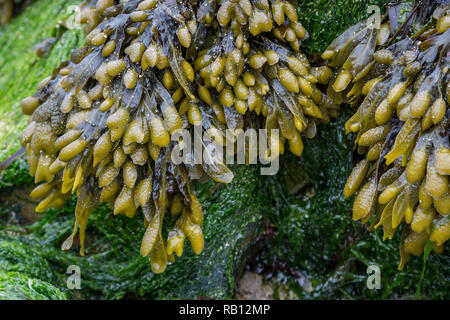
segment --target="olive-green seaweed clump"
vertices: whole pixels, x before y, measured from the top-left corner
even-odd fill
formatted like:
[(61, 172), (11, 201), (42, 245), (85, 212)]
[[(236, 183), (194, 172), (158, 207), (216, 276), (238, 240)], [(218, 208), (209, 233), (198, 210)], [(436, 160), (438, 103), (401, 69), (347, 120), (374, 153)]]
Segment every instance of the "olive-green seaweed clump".
[[(126, 1), (100, 0), (83, 3), (80, 17), (87, 33), (86, 46), (73, 52), (70, 61), (64, 62), (47, 78), (41, 82), (36, 93), (22, 101), (22, 111), (31, 116), (20, 142), (26, 149), (30, 172), (38, 185), (30, 195), (41, 200), (35, 211), (42, 212), (51, 207), (60, 208), (71, 193), (77, 193), (76, 220), (72, 235), (61, 246), (69, 250), (79, 227), (82, 255), (87, 220), (92, 211), (100, 202), (107, 202), (115, 213), (133, 217), (138, 208), (142, 207), (146, 231), (142, 239), (141, 254), (150, 257), (152, 269), (155, 273), (164, 272), (169, 261), (182, 254), (185, 237), (189, 239), (194, 252), (200, 254), (204, 245), (202, 229), (203, 213), (192, 184), (193, 180), (212, 178), (218, 182), (229, 183), (234, 175), (208, 146), (208, 141), (203, 141), (203, 151), (210, 160), (198, 165), (190, 153), (186, 164), (175, 165), (170, 157), (176, 141), (170, 139), (182, 129), (202, 128), (211, 141), (219, 145), (236, 144), (235, 139), (226, 138), (225, 130), (230, 129), (234, 136), (248, 128), (280, 129), (280, 137), (269, 135), (266, 159), (273, 159), (284, 153), (284, 143), (288, 141), (290, 151), (299, 156), (304, 152), (301, 136), (314, 137), (317, 122), (326, 122), (337, 113), (337, 105), (316, 87), (316, 83), (326, 84), (332, 72), (328, 67), (311, 67), (305, 56), (298, 51), (301, 40), (307, 37), (306, 31), (297, 20), (296, 2), (259, 0), (220, 1), (208, 0), (198, 1), (164, 0)], [(168, 210), (172, 216), (180, 215), (165, 241), (161, 233), (164, 217)]]
[(11, 18), (13, 14), (14, 5), (14, 1), (12, 0), (0, 0), (0, 25), (6, 24)]
[[(348, 179), (344, 191), (345, 198), (358, 192), (353, 205), (353, 219), (368, 222), (375, 212), (377, 216), (372, 220), (371, 229), (383, 226), (384, 238), (392, 239), (396, 229), (405, 221), (400, 251), (401, 258), (399, 269), (403, 268), (410, 255), (421, 255), (427, 240), (433, 241), (435, 252), (442, 252), (444, 244), (450, 237), (450, 198), (449, 191), (450, 157), (449, 132), (450, 126), (448, 104), (450, 100), (449, 68), (450, 58), (448, 54), (450, 46), (450, 3), (440, 5), (432, 11), (430, 22), (412, 35), (395, 38), (401, 29), (391, 37), (391, 21), (387, 21), (377, 28), (365, 21), (359, 23), (348, 29), (330, 45), (322, 55), (323, 59), (331, 59), (329, 66), (340, 67), (328, 88), (328, 93), (337, 101), (359, 105), (358, 109), (345, 125), (347, 133), (357, 133), (356, 142), (357, 153), (365, 156), (355, 167)], [(419, 7), (415, 7), (407, 21), (412, 21), (415, 14), (419, 15)]]
[(25, 5), (32, 0), (0, 0), (0, 26), (5, 24), (9, 22), (13, 16), (14, 15), (18, 13), (23, 7)]

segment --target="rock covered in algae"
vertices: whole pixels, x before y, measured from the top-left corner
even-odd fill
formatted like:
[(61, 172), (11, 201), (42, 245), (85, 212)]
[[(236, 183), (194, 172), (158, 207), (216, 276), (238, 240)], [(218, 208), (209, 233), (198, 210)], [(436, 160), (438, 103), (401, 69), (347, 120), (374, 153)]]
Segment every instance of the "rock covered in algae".
[[(284, 153), (284, 143), (288, 141), (290, 151), (298, 156), (304, 151), (300, 133), (313, 138), (317, 121), (327, 122), (336, 112), (336, 104), (316, 87), (316, 83), (326, 83), (332, 74), (327, 67), (312, 68), (305, 56), (299, 52), (299, 40), (306, 38), (306, 31), (297, 20), (296, 6), (286, 1), (211, 1), (189, 2), (170, 0), (122, 1), (100, 0), (87, 2), (82, 6), (81, 19), (87, 33), (86, 46), (73, 52), (70, 61), (65, 62), (40, 84), (36, 93), (22, 101), (22, 111), (31, 116), (20, 142), (26, 149), (30, 172), (38, 185), (30, 195), (42, 201), (35, 210), (41, 212), (51, 207), (61, 207), (71, 193), (77, 192), (76, 222), (72, 234), (61, 246), (69, 250), (79, 227), (82, 255), (87, 220), (92, 210), (101, 202), (107, 202), (115, 213), (133, 217), (138, 208), (142, 206), (146, 231), (142, 239), (141, 254), (150, 257), (152, 269), (155, 273), (164, 272), (169, 261), (182, 254), (185, 238), (189, 239), (194, 252), (200, 254), (204, 244), (202, 229), (203, 217), (202, 209), (193, 189), (192, 181), (209, 177), (218, 182), (229, 183), (234, 176), (223, 162), (204, 145), (204, 150), (212, 161), (195, 164), (192, 157), (191, 163), (175, 165), (170, 156), (175, 144), (170, 138), (180, 130), (199, 126), (220, 145), (236, 142), (226, 139), (226, 128), (237, 135), (241, 129), (253, 128), (280, 129), (281, 137), (269, 136), (266, 158), (273, 159)], [(180, 215), (165, 241), (162, 235), (163, 219), (168, 210), (172, 216)]]
[[(76, 250), (62, 251), (57, 247), (71, 231), (73, 224), (72, 216), (76, 205), (76, 198), (72, 196), (60, 210), (48, 210), (38, 222), (26, 229), (31, 231), (17, 235), (5, 230), (4, 224), (0, 233), (0, 269), (7, 271), (17, 271), (24, 275), (51, 283), (65, 292), (70, 299), (120, 299), (124, 297), (143, 299), (190, 299), (201, 298), (228, 299), (233, 297), (235, 282), (240, 276), (255, 242), (261, 234), (263, 219), (260, 214), (271, 202), (265, 195), (259, 168), (252, 166), (233, 166), (232, 170), (235, 177), (231, 183), (218, 185), (213, 181), (203, 184), (199, 184), (196, 188), (197, 195), (203, 206), (205, 220), (202, 229), (205, 236), (205, 249), (199, 257), (189, 248), (161, 275), (152, 273), (147, 258), (139, 257), (139, 245), (144, 231), (140, 224), (142, 219), (129, 219), (123, 215), (114, 217), (108, 207), (104, 203), (95, 209), (89, 219), (88, 227), (89, 233), (86, 242), (86, 257), (79, 256)], [(66, 290), (67, 268), (74, 264), (81, 268), (82, 276), (81, 290)], [(4, 203), (0, 203), (0, 224), (17, 214), (17, 207)], [(163, 232), (170, 231), (170, 224), (165, 223)], [(74, 247), (79, 249), (79, 243), (75, 243)], [(27, 172), (21, 171), (23, 175), (28, 176)], [(138, 216), (143, 217), (139, 211)]]
[(66, 300), (67, 298), (65, 294), (60, 289), (49, 283), (38, 279), (32, 278), (17, 272), (6, 272), (0, 269), (0, 286), (3, 290), (0, 290), (0, 299), (3, 300)]
[(28, 246), (4, 238), (2, 233), (0, 239), (0, 300), (53, 300), (66, 299), (66, 295), (58, 288), (54, 286), (55, 282), (55, 278), (49, 264), (45, 259), (42, 254), (39, 254)]
[(390, 21), (381, 24), (380, 28), (373, 28), (365, 21), (357, 24), (347, 30), (330, 45), (322, 55), (323, 59), (331, 59), (329, 65), (340, 68), (329, 84), (328, 93), (337, 101), (360, 106), (346, 124), (346, 131), (357, 133), (356, 146), (358, 153), (365, 156), (354, 168), (347, 181), (344, 191), (346, 198), (358, 192), (353, 205), (353, 219), (365, 223), (376, 213), (371, 225), (375, 229), (383, 225), (384, 239), (392, 238), (397, 227), (406, 221), (402, 236), (400, 270), (404, 267), (410, 255), (421, 255), (428, 239), (432, 241), (436, 252), (442, 252), (444, 244), (450, 237), (450, 196), (449, 191), (450, 157), (449, 132), (450, 128), (448, 104), (450, 100), (449, 67), (450, 23), (450, 4), (441, 4), (432, 13), (431, 28), (424, 27), (411, 36), (405, 36), (393, 44), (394, 37), (390, 35)]

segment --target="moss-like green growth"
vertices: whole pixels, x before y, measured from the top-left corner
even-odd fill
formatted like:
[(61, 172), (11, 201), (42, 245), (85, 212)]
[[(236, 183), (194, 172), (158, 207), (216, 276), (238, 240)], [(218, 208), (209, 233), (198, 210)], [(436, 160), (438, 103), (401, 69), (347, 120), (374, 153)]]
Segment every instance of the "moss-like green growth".
[(20, 273), (14, 272), (6, 272), (0, 269), (0, 300), (66, 300), (66, 295), (50, 283), (37, 279), (29, 277)]
[(328, 126), (323, 126), (318, 130), (317, 139), (307, 141), (307, 145), (310, 151), (300, 159), (288, 158), (282, 166), (288, 169), (281, 172), (279, 177), (272, 177), (267, 180), (268, 185), (267, 189), (272, 190), (276, 203), (275, 207), (282, 208), (281, 212), (269, 211), (267, 216), (276, 229), (272, 244), (274, 251), (267, 256), (278, 257), (293, 266), (300, 267), (308, 272), (321, 273), (333, 268), (329, 263), (340, 250), (341, 241), (348, 231), (349, 223), (346, 213), (351, 204), (343, 199), (341, 188), (345, 182), (345, 178), (351, 167), (351, 150), (348, 145), (348, 139), (340, 128), (341, 119)]
[(47, 260), (41, 256), (40, 252), (21, 242), (10, 239), (0, 239), (0, 300), (18, 299), (23, 300), (48, 300), (46, 299), (57, 300), (66, 299), (66, 295), (53, 284), (61, 285), (55, 280), (57, 279)]
[(299, 15), (299, 20), (302, 21), (310, 36), (302, 45), (308, 53), (314, 53), (319, 54), (338, 36), (346, 29), (359, 21), (363, 20), (375, 13), (368, 10), (369, 6), (374, 5), (379, 6), (381, 13), (384, 13), (384, 6), (391, 1), (385, 0), (363, 0), (359, 1), (351, 0), (339, 0), (335, 1), (321, 0), (304, 0), (300, 2), (298, 9)]
[(0, 173), (0, 190), (9, 187), (18, 186), (33, 185), (33, 178), (29, 175), (28, 166), (26, 162), (23, 158), (20, 158), (15, 161), (6, 169)]
[[(20, 101), (35, 91), (38, 83), (63, 61), (68, 59), (72, 49), (80, 46), (84, 40), (84, 34), (82, 29), (70, 23), (66, 29), (65, 23), (70, 17), (74, 18), (76, 11), (76, 6), (80, 4), (82, 0), (39, 0), (32, 3), (6, 25), (0, 27), (0, 63), (2, 71), (0, 75), (0, 125), (2, 129), (0, 133), (0, 162), (20, 148), (19, 137), (26, 123), (27, 117), (22, 114), (20, 106)], [(57, 40), (53, 45), (45, 58), (41, 59), (35, 53), (33, 47), (43, 40), (54, 36)]]
[(36, 251), (22, 243), (15, 241), (0, 240), (0, 269), (5, 271), (22, 273), (28, 276), (40, 279), (44, 281), (54, 281), (55, 279), (49, 264), (40, 254), (38, 251)]

